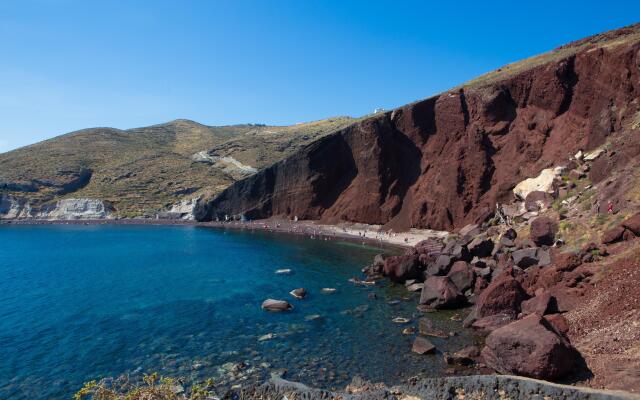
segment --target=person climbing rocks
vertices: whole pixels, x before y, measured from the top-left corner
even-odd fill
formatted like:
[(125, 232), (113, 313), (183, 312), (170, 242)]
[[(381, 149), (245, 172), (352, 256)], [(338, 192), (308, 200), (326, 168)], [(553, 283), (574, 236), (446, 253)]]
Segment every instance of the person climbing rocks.
[(608, 203), (607, 207), (607, 211), (609, 214), (613, 214), (613, 205), (612, 201), (609, 200)]

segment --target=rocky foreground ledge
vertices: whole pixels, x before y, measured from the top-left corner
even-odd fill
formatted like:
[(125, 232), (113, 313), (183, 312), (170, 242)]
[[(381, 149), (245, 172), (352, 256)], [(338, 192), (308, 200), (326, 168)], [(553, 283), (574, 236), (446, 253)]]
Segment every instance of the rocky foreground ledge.
[(599, 390), (551, 383), (528, 378), (505, 375), (483, 375), (481, 376), (470, 376), (435, 378), (411, 381), (405, 384), (389, 388), (382, 385), (369, 383), (357, 378), (342, 392), (333, 392), (310, 388), (302, 384), (274, 378), (264, 384), (230, 393), (224, 397), (240, 399), (286, 399), (290, 400), (299, 399), (350, 399), (367, 400), (390, 399), (407, 400), (430, 399), (464, 399), (468, 400), (483, 399), (556, 399), (574, 400), (589, 399), (602, 400), (625, 399), (640, 399), (640, 396), (624, 392)]

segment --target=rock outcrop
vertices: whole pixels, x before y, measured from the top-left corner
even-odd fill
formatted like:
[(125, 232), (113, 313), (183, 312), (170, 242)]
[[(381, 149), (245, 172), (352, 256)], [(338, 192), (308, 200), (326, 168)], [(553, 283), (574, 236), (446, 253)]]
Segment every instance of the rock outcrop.
[(54, 203), (46, 204), (36, 208), (31, 206), (26, 199), (2, 195), (0, 198), (0, 219), (27, 219), (50, 220), (74, 220), (85, 219), (90, 220), (110, 218), (114, 208), (107, 202), (97, 199), (77, 198), (79, 199), (63, 199)]
[(492, 332), (487, 338), (485, 346), (481, 353), (486, 364), (492, 368), (504, 374), (513, 374), (548, 380), (556, 379), (570, 372), (576, 360), (576, 352), (566, 339), (556, 332), (549, 323), (538, 315), (532, 314), (518, 321), (513, 322)]
[[(496, 203), (504, 202), (513, 196), (512, 188), (528, 177), (556, 176), (558, 161), (568, 159), (580, 149), (593, 149), (603, 144), (608, 136), (623, 129), (625, 123), (634, 119), (640, 107), (634, 100), (640, 96), (640, 43), (635, 35), (639, 28), (634, 26), (586, 39), (540, 57), (536, 63), (526, 61), (506, 69), (511, 72), (497, 73), (457, 89), (368, 118), (310, 144), (291, 156), (233, 185), (203, 206), (202, 219), (207, 220), (242, 214), (252, 219), (278, 216), (334, 222), (343, 220), (386, 225), (395, 228), (423, 227), (450, 231), (485, 219), (495, 210)], [(535, 184), (516, 192), (525, 200), (526, 192), (551, 190), (546, 179), (544, 185)]]

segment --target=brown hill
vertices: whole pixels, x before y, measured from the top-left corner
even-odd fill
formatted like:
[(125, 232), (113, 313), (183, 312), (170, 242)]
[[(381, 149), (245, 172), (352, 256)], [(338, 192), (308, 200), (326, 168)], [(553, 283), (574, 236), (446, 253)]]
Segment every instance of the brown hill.
[(9, 195), (29, 202), (36, 208), (64, 198), (91, 198), (109, 201), (121, 217), (151, 216), (179, 200), (205, 194), (214, 195), (238, 179), (282, 159), (303, 145), (351, 123), (353, 118), (339, 117), (289, 126), (269, 126), (250, 124), (217, 127), (203, 125), (189, 120), (178, 120), (163, 124), (127, 130), (108, 128), (93, 128), (74, 132), (9, 152), (0, 154), (0, 195)]

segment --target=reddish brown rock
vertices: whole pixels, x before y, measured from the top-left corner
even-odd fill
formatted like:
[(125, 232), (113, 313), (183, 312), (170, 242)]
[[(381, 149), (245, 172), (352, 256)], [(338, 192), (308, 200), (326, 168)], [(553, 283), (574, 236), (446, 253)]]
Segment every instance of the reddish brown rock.
[(456, 261), (452, 266), (447, 276), (462, 294), (468, 289), (472, 288), (474, 284), (475, 278), (475, 274), (471, 266), (467, 262), (463, 261)]
[(521, 304), (521, 308), (522, 314), (527, 315), (532, 314), (536, 314), (540, 316), (557, 312), (557, 303), (555, 297), (548, 293), (549, 292), (545, 292), (532, 298), (524, 301)]
[(565, 338), (558, 334), (552, 326), (544, 319), (537, 315), (533, 314), (495, 330), (487, 338), (482, 353), (483, 359), (488, 366), (503, 374), (521, 375), (539, 379), (552, 380), (562, 377), (572, 370), (577, 355), (575, 350)]
[(565, 317), (561, 314), (557, 313), (555, 314), (545, 315), (544, 318), (560, 335), (566, 336), (569, 331), (569, 324)]
[(416, 254), (408, 254), (406, 255), (389, 257), (384, 261), (383, 274), (392, 280), (401, 283), (409, 279), (420, 279), (422, 276), (422, 272), (420, 268), (419, 259)]
[(438, 309), (453, 308), (460, 306), (464, 304), (465, 298), (455, 285), (451, 281), (447, 276), (430, 276), (424, 283), (420, 299), (420, 304), (429, 306), (429, 307)]
[(480, 318), (497, 314), (505, 314), (515, 319), (521, 310), (520, 306), (522, 302), (527, 299), (527, 295), (521, 286), (519, 282), (507, 274), (503, 275), (490, 284), (479, 296), (476, 302), (475, 311), (476, 318)]
[(554, 221), (547, 217), (538, 217), (532, 221), (530, 228), (530, 237), (533, 242), (538, 246), (546, 245), (549, 246), (553, 245), (557, 231), (557, 225)]
[(558, 271), (571, 271), (577, 267), (582, 263), (580, 255), (576, 253), (572, 252), (565, 252), (559, 253), (557, 252), (552, 255), (552, 262)]
[(634, 215), (622, 222), (622, 226), (630, 231), (636, 236), (640, 236), (640, 213), (639, 213), (634, 214)]
[(623, 226), (618, 226), (608, 230), (603, 233), (601, 240), (602, 244), (610, 244), (622, 241), (626, 230)]

